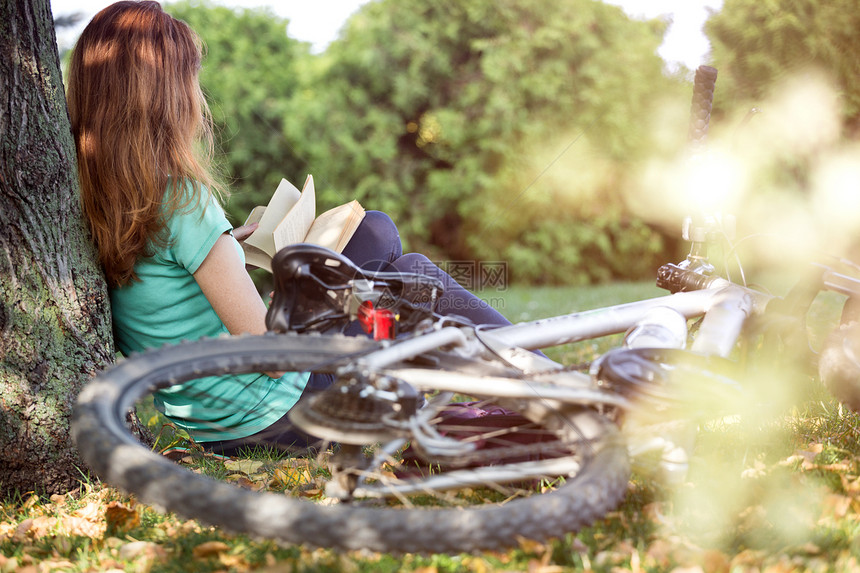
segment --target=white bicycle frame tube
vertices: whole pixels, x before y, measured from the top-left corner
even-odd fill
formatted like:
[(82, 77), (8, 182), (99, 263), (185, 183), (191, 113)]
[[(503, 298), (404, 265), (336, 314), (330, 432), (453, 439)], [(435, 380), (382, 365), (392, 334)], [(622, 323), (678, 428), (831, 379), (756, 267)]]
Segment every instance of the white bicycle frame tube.
[(633, 326), (650, 310), (657, 307), (667, 307), (673, 309), (689, 319), (699, 316), (705, 317), (692, 349), (697, 352), (725, 356), (730, 352), (748, 316), (762, 309), (769, 297), (724, 281), (721, 286), (709, 289), (680, 293), (639, 301), (507, 326), (492, 330), (495, 337), (511, 345), (529, 349), (539, 349), (624, 332)]
[[(751, 314), (761, 311), (771, 297), (721, 280), (718, 287), (695, 291), (677, 293), (665, 296), (485, 330), (496, 340), (511, 346), (533, 350), (624, 332), (635, 325), (649, 310), (659, 307), (671, 308), (687, 318), (704, 316), (692, 348), (694, 352), (727, 356), (734, 346), (746, 320)], [(478, 344), (459, 327), (448, 326), (413, 338), (395, 342), (388, 347), (365, 356), (359, 360), (360, 368), (371, 372), (380, 370), (407, 359), (444, 346), (462, 347), (467, 355), (469, 342)]]
[[(721, 280), (719, 287), (675, 294), (527, 322), (486, 330), (495, 339), (511, 346), (532, 350), (565, 344), (624, 332), (635, 325), (650, 310), (657, 307), (668, 307), (688, 318), (705, 316), (692, 347), (693, 351), (704, 354), (728, 355), (736, 342), (745, 321), (752, 314), (761, 311), (771, 297)], [(361, 358), (361, 365), (371, 372), (428, 351), (445, 346), (466, 346), (470, 340), (459, 327), (449, 326), (414, 338), (395, 343), (388, 347)]]
[(683, 293), (606, 307), (501, 327), (492, 331), (495, 337), (512, 345), (529, 349), (534, 349), (560, 345), (622, 332), (634, 325), (650, 309), (662, 306), (674, 309), (688, 318), (699, 316), (705, 313), (714, 294), (713, 289)]

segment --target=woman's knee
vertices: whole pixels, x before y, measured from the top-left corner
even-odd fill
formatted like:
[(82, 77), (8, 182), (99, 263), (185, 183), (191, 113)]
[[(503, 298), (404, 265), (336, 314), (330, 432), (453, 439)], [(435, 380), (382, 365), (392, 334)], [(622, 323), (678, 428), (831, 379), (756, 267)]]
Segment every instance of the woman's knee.
[(359, 266), (367, 270), (382, 270), (391, 262), (399, 258), (402, 254), (402, 247), (398, 229), (390, 217), (384, 212), (369, 210), (362, 221), (352, 238), (342, 253), (349, 258)]
[(444, 274), (439, 267), (423, 254), (417, 253), (407, 253), (392, 262), (391, 266), (395, 270), (400, 272), (426, 275), (440, 278)]
[(380, 211), (370, 210), (365, 213), (362, 224), (371, 228), (373, 233), (383, 244), (390, 245), (395, 244), (402, 250), (399, 231), (396, 225), (388, 214)]

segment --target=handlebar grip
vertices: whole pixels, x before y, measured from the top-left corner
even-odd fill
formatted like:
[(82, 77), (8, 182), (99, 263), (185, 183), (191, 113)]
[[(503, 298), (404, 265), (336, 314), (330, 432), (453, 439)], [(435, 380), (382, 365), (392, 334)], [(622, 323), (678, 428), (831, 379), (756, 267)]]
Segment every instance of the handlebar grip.
[(657, 278), (657, 286), (672, 293), (693, 291), (722, 286), (726, 286), (730, 283), (716, 275), (707, 275), (673, 264), (665, 264), (658, 269)]
[(694, 151), (703, 146), (707, 135), (708, 127), (713, 101), (714, 90), (717, 77), (717, 68), (703, 65), (698, 67), (695, 74), (693, 95), (691, 105), (691, 113), (688, 139)]

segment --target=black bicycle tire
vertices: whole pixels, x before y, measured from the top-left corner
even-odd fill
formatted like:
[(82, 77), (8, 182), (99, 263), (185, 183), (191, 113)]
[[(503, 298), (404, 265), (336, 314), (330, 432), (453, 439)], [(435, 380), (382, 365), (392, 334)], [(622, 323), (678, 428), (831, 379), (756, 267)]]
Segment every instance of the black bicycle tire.
[(83, 389), (73, 415), (72, 434), (84, 462), (108, 484), (135, 495), (141, 502), (235, 532), (251, 534), (291, 544), (305, 544), (344, 550), (366, 549), (389, 553), (454, 553), (494, 550), (515, 546), (523, 539), (545, 541), (586, 527), (616, 507), (626, 494), (629, 469), (626, 448), (613, 424), (595, 413), (587, 415), (606, 437), (578, 474), (553, 491), (497, 505), (450, 509), (361, 507), (344, 504), (328, 506), (272, 493), (251, 492), (192, 472), (152, 452), (137, 442), (125, 426), (125, 404), (155, 390), (154, 379), (163, 385), (192, 371), (223, 371), (252, 368), (301, 370), (325, 361), (332, 363), (350, 361), (350, 357), (378, 347), (378, 343), (362, 338), (318, 336), (266, 335), (203, 340), (170, 346), (128, 358), (97, 377)]

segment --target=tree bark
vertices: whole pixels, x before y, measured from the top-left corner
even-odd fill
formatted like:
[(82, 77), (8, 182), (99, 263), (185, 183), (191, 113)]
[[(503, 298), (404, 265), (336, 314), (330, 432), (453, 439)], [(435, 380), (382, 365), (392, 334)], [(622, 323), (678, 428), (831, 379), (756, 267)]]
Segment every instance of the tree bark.
[(75, 398), (86, 380), (113, 360), (114, 352), (107, 290), (80, 208), (75, 154), (63, 86), (49, 0), (2, 0), (0, 7), (0, 449), (0, 497), (13, 491), (46, 493), (69, 490), (82, 478), (79, 461), (69, 435), (69, 420)]

